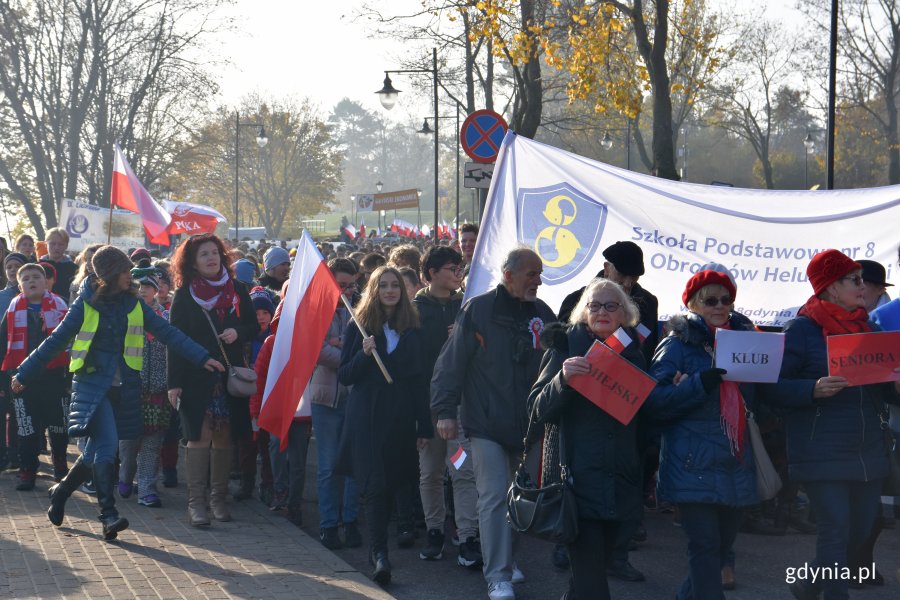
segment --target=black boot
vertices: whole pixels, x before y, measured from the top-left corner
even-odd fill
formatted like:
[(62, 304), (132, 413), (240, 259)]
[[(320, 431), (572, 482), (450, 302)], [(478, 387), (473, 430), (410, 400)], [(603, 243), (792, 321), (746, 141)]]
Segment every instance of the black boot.
[(388, 554), (387, 550), (373, 550), (370, 555), (370, 562), (374, 568), (373, 575), (373, 580), (381, 586), (385, 586), (391, 582), (391, 565), (388, 558)]
[(114, 463), (94, 464), (93, 473), (93, 479), (97, 492), (97, 498), (100, 509), (100, 521), (102, 522), (104, 539), (108, 541), (116, 538), (118, 532), (128, 528), (129, 524), (128, 520), (119, 516), (115, 503), (114, 489), (117, 478), (117, 470)]
[(82, 456), (79, 456), (65, 477), (56, 485), (52, 486), (49, 490), (50, 506), (47, 512), (48, 517), (53, 525), (58, 526), (62, 524), (64, 517), (64, 508), (67, 500), (85, 481), (89, 480), (92, 474), (92, 469), (83, 463)]

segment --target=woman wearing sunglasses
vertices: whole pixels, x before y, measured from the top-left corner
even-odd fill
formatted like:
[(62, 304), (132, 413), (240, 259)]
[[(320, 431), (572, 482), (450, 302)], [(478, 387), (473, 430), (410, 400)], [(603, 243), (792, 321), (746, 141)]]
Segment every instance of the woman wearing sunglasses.
[[(803, 484), (818, 525), (815, 565), (842, 569), (848, 566), (848, 556), (856, 555), (875, 527), (883, 482), (889, 473), (888, 446), (882, 431), (882, 417), (887, 418), (885, 402), (899, 403), (900, 383), (875, 384), (850, 387), (846, 378), (827, 375), (827, 336), (868, 332), (879, 329), (869, 322), (866, 310), (861, 265), (833, 248), (814, 255), (806, 272), (815, 293), (785, 327), (785, 349), (779, 383), (770, 386), (772, 399), (797, 398), (805, 400), (806, 405), (785, 413), (789, 478)], [(847, 599), (849, 585), (860, 586), (863, 582), (836, 577), (813, 582), (799, 579), (789, 587), (796, 599), (817, 600), (822, 592), (825, 600)], [(857, 566), (870, 566), (870, 562), (864, 565), (850, 564), (852, 576), (857, 577)]]
[(736, 288), (728, 274), (712, 270), (702, 270), (689, 279), (681, 298), (690, 312), (672, 318), (667, 325), (668, 335), (659, 344), (650, 369), (658, 384), (648, 401), (663, 402), (671, 409), (664, 424), (657, 496), (678, 506), (682, 526), (688, 537), (689, 573), (676, 596), (679, 600), (694, 599), (713, 600), (723, 598), (721, 571), (738, 531), (742, 508), (757, 503), (753, 457), (746, 428), (746, 404), (753, 405), (754, 386), (722, 381), (724, 371), (714, 367), (713, 347), (716, 329), (754, 330), (753, 322), (733, 310)]

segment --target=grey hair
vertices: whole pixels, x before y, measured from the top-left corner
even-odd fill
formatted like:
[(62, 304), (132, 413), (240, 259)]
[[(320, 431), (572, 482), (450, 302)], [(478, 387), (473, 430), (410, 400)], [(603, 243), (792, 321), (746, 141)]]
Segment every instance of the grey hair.
[(607, 290), (612, 292), (616, 297), (624, 313), (623, 325), (629, 327), (635, 327), (640, 320), (640, 313), (637, 306), (620, 285), (608, 279), (602, 278), (595, 278), (589, 282), (570, 315), (569, 324), (587, 323), (587, 306), (595, 292)]
[(526, 256), (535, 256), (539, 257), (535, 251), (529, 247), (524, 245), (519, 245), (509, 252), (501, 265), (501, 273), (512, 272), (516, 272), (522, 267), (521, 263)]

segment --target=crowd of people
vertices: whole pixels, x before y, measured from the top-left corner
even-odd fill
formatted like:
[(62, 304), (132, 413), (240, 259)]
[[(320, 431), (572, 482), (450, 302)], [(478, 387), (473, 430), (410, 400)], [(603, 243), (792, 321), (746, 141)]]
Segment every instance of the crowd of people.
[[(78, 490), (96, 494), (104, 539), (113, 540), (129, 525), (115, 503), (134, 494), (147, 509), (163, 505), (157, 485), (178, 486), (178, 454), (182, 454), (189, 523), (201, 529), (232, 518), (228, 501), (257, 497), (300, 527), (309, 441), (315, 435), (320, 542), (330, 550), (368, 544), (373, 580), (386, 586), (394, 575), (389, 553), (389, 522), (396, 517), (396, 545), (414, 547), (418, 522), (427, 530), (418, 555), (424, 561), (442, 560), (453, 537), (460, 567), (482, 570), (491, 600), (512, 600), (525, 575), (517, 566), (515, 536), (507, 521), (507, 492), (524, 450), (540, 464), (544, 484), (561, 477), (575, 494), (579, 535), (569, 544), (548, 548), (548, 560), (572, 574), (563, 599), (610, 599), (608, 576), (636, 582), (646, 577), (627, 560), (634, 543), (645, 539), (644, 510), (671, 511), (687, 536), (688, 572), (676, 598), (714, 600), (735, 586), (735, 541), (739, 531), (783, 536), (788, 527), (817, 535), (815, 565), (857, 568), (870, 563), (879, 532), (894, 523), (893, 498), (881, 496), (892, 463), (890, 433), (900, 428), (888, 405), (900, 403), (900, 382), (850, 386), (845, 378), (828, 375), (826, 337), (900, 328), (900, 298), (889, 302), (885, 267), (829, 250), (817, 254), (806, 267), (813, 294), (785, 329), (785, 357), (777, 384), (727, 382), (712, 350), (717, 329), (755, 331), (754, 323), (733, 309), (738, 289), (727, 267), (705, 264), (686, 281), (681, 300), (688, 311), (659, 326), (657, 297), (637, 282), (645, 273), (641, 248), (632, 242), (617, 242), (604, 249), (604, 268), (556, 311), (538, 298), (543, 264), (537, 253), (523, 246), (499, 258), (502, 280), (495, 289), (462, 302), (479, 228), (462, 226), (457, 239), (385, 245), (363, 240), (318, 244), (344, 299), (336, 307), (324, 340), (294, 339), (293, 344), (322, 344), (317, 364), (284, 441), (257, 424), (294, 252), (280, 243), (251, 248), (207, 233), (183, 240), (169, 258), (139, 247), (126, 252), (112, 246), (89, 246), (71, 259), (65, 230), (51, 229), (41, 243), (22, 235), (3, 259), (6, 287), (0, 292), (3, 413), (0, 465), (18, 468), (17, 490), (35, 490), (41, 450), (49, 445), (53, 474), (48, 519), (59, 527), (68, 498)], [(658, 382), (633, 420), (624, 425), (568, 383), (590, 371), (586, 350), (621, 331), (630, 339), (621, 356)], [(758, 497), (748, 421), (758, 422), (784, 484), (774, 500)], [(790, 592), (800, 600), (848, 598), (848, 587), (884, 584), (880, 572), (863, 579), (828, 578), (791, 583)], [(256, 372), (255, 394), (234, 383), (233, 367), (251, 367)], [(78, 441), (79, 458), (67, 465), (69, 439)]]

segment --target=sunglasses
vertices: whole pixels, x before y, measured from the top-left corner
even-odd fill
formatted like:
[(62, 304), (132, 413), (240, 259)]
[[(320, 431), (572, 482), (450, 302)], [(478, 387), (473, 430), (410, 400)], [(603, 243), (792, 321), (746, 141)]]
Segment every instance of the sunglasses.
[(721, 297), (710, 297), (703, 300), (702, 303), (704, 306), (712, 308), (718, 306), (720, 303), (724, 306), (729, 306), (733, 303), (734, 299), (729, 296), (723, 296)]
[(588, 303), (587, 307), (590, 313), (595, 313), (599, 312), (602, 308), (608, 312), (611, 313), (616, 311), (620, 308), (621, 304), (617, 302), (611, 301), (606, 303), (594, 302)]

